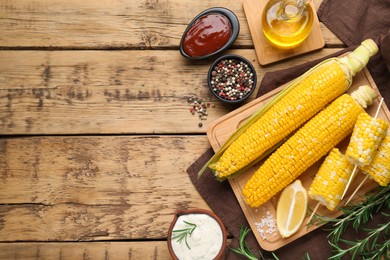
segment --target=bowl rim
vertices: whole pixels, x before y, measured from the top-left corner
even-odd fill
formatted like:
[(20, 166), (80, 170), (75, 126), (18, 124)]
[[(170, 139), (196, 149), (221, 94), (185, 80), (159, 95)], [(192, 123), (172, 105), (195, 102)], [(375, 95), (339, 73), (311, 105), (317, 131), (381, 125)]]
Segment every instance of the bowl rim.
[[(207, 76), (207, 80), (208, 86), (212, 94), (219, 100), (226, 103), (231, 104), (238, 104), (243, 102), (249, 98), (257, 87), (257, 74), (255, 69), (253, 65), (249, 60), (244, 57), (240, 55), (234, 54), (227, 54), (218, 58), (213, 62), (209, 68)], [(211, 74), (213, 70), (213, 68), (221, 61), (225, 59), (234, 59), (242, 61), (246, 63), (250, 68), (253, 74), (253, 86), (251, 90), (247, 95), (240, 99), (234, 100), (230, 100), (224, 99), (222, 98), (213, 91), (211, 84)]]
[(171, 240), (172, 235), (172, 231), (179, 217), (183, 215), (194, 214), (206, 214), (216, 220), (220, 227), (222, 232), (222, 243), (221, 248), (219, 252), (214, 259), (221, 259), (227, 247), (227, 231), (225, 226), (220, 218), (213, 212), (209, 210), (198, 208), (191, 208), (193, 209), (180, 210), (176, 210), (174, 213), (174, 217), (170, 225), (168, 232), (167, 243), (169, 252), (173, 259), (178, 260), (178, 258), (175, 254), (172, 247)]
[[(238, 19), (234, 12), (227, 8), (223, 7), (213, 7), (205, 10), (195, 16), (187, 26), (185, 30), (182, 35), (180, 42), (180, 47), (179, 49), (182, 56), (191, 60), (196, 60), (205, 59), (210, 57), (225, 50), (232, 45), (238, 36), (240, 29), (240, 24)], [(192, 27), (193, 23), (203, 16), (209, 13), (219, 13), (223, 15), (230, 21), (232, 33), (228, 41), (219, 49), (212, 53), (203, 56), (199, 56), (193, 57), (186, 54), (183, 48), (183, 42), (185, 37), (187, 33)]]

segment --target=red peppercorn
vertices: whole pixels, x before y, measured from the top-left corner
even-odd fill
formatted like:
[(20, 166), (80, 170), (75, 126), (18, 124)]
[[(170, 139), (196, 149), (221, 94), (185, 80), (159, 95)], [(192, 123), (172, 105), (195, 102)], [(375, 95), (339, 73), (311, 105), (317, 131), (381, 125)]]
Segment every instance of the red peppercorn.
[(233, 59), (226, 59), (221, 61), (216, 65), (211, 73), (211, 85), (214, 92), (218, 93), (219, 96), (227, 100), (235, 100), (243, 98), (255, 87), (253, 83), (254, 83), (253, 73), (248, 65), (242, 61)]

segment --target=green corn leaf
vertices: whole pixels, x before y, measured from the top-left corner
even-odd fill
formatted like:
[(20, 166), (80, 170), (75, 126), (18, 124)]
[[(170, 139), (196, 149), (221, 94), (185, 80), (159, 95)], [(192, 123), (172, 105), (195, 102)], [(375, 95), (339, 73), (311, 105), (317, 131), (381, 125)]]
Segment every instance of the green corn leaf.
[[(218, 161), (229, 146), (243, 133), (254, 123), (260, 119), (262, 115), (266, 112), (277, 102), (286, 95), (301, 81), (314, 71), (324, 64), (333, 61), (337, 60), (337, 58), (330, 58), (318, 64), (303, 74), (299, 77), (290, 82), (288, 86), (283, 89), (279, 92), (271, 99), (265, 104), (263, 105), (250, 117), (235, 131), (218, 151), (214, 155), (201, 169), (198, 174), (198, 179), (209, 167), (214, 172), (212, 165), (218, 162)], [(231, 176), (233, 178), (250, 168), (258, 162), (263, 159), (273, 151), (277, 149), (285, 140), (284, 140), (276, 144), (259, 158), (252, 162), (248, 165)], [(349, 80), (348, 88), (353, 83)], [(225, 180), (225, 178), (217, 180), (221, 181)]]

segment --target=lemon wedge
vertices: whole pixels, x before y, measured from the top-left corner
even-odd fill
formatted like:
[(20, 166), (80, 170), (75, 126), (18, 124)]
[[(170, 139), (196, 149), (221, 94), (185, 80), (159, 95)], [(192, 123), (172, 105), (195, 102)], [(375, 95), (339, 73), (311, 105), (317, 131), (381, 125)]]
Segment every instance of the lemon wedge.
[(300, 180), (296, 180), (296, 181), (284, 188), (278, 200), (276, 215), (277, 219), (277, 226), (282, 237), (288, 237), (295, 233), (300, 227), (306, 215), (307, 207), (307, 193)]

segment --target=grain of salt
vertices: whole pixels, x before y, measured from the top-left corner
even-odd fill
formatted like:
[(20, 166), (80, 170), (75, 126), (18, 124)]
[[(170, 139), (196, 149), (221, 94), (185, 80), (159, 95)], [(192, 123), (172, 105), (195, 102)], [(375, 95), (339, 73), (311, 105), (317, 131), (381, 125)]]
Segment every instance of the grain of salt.
[(267, 236), (267, 235), (271, 235), (275, 233), (278, 229), (277, 230), (276, 220), (272, 214), (269, 212), (271, 211), (267, 211), (265, 216), (261, 218), (260, 222), (255, 222), (255, 224), (256, 228), (259, 233), (260, 237), (264, 240), (266, 240)]

